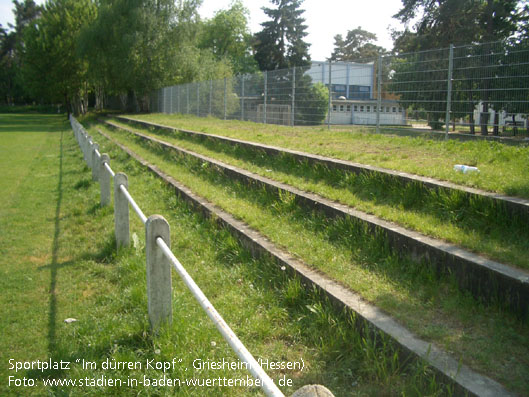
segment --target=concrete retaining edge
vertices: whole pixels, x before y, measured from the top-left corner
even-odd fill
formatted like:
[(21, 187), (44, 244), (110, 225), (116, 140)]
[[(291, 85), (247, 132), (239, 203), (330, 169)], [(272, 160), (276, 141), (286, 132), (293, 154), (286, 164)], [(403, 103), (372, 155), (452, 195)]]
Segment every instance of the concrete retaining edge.
[(228, 229), (246, 247), (256, 256), (264, 255), (273, 258), (279, 266), (284, 266), (293, 274), (298, 275), (306, 285), (315, 287), (339, 307), (352, 311), (362, 323), (387, 335), (397, 344), (402, 354), (406, 356), (410, 355), (424, 359), (435, 372), (446, 382), (453, 385), (457, 395), (466, 395), (486, 397), (505, 396), (514, 396), (499, 383), (474, 371), (465, 365), (461, 364), (445, 352), (435, 346), (420, 339), (376, 307), (366, 302), (358, 295), (331, 279), (312, 269), (304, 263), (278, 248), (274, 244), (244, 223), (238, 220), (203, 198), (194, 194), (191, 190), (146, 161), (129, 149), (98, 129), (99, 133), (121, 149), (173, 188), (178, 196), (184, 199), (203, 214), (216, 220), (219, 225)]
[(434, 268), (438, 274), (450, 272), (455, 276), (460, 288), (471, 292), (474, 297), (483, 301), (501, 302), (506, 307), (523, 317), (529, 316), (529, 273), (483, 257), (468, 251), (453, 244), (444, 242), (404, 228), (395, 224), (335, 202), (315, 194), (306, 192), (293, 187), (221, 162), (176, 146), (158, 139), (130, 130), (107, 121), (109, 126), (122, 129), (143, 139), (154, 142), (166, 148), (214, 165), (227, 175), (247, 183), (257, 183), (274, 192), (281, 191), (288, 192), (295, 195), (299, 203), (311, 209), (316, 209), (331, 217), (349, 217), (367, 224), (371, 233), (375, 233), (377, 229), (383, 230), (391, 247), (402, 255), (409, 255), (414, 261), (426, 263)]

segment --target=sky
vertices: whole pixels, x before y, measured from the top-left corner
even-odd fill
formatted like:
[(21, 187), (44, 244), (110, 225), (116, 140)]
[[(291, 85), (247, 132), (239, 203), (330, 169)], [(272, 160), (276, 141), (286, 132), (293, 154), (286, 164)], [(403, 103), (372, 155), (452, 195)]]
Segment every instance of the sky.
[[(312, 60), (324, 60), (329, 58), (334, 48), (334, 36), (338, 34), (345, 36), (348, 30), (353, 30), (359, 26), (368, 31), (375, 33), (378, 39), (377, 44), (388, 49), (393, 48), (389, 28), (403, 29), (392, 16), (397, 13), (401, 5), (401, 0), (369, 0), (365, 1), (351, 0), (306, 0), (302, 3), (302, 7), (305, 11), (303, 15), (306, 21), (308, 35), (305, 40), (311, 44), (310, 51)], [(275, 8), (268, 0), (243, 0), (244, 4), (250, 13), (250, 29), (253, 34), (261, 30), (260, 23), (266, 21), (267, 17), (261, 9), (263, 7)], [(199, 12), (203, 18), (211, 18), (217, 10), (229, 8), (231, 0), (204, 0)], [(9, 22), (14, 24), (12, 0), (0, 0), (0, 22), (5, 28)], [(43, 4), (45, 0), (37, 0), (37, 4)]]

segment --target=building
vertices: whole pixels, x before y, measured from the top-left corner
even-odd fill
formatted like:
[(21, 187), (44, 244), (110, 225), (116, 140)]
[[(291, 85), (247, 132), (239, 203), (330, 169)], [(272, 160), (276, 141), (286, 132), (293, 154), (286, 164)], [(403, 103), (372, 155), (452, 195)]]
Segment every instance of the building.
[[(331, 124), (343, 124), (376, 125), (377, 119), (377, 99), (375, 66), (373, 62), (363, 64), (351, 62), (333, 62), (331, 66), (328, 62), (322, 62), (314, 61), (306, 74), (311, 77), (313, 83), (322, 83), (327, 86), (329, 85), (329, 72), (330, 70), (331, 93)], [(406, 125), (406, 112), (399, 104), (396, 97), (389, 95), (383, 95), (381, 102), (380, 125)]]

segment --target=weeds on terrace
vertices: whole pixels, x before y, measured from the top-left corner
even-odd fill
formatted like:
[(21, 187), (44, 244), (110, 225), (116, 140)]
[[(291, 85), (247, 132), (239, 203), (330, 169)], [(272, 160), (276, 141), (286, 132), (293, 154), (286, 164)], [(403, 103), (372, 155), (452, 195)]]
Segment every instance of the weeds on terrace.
[(457, 190), (440, 189), (436, 190), (426, 188), (421, 183), (405, 182), (395, 177), (372, 172), (352, 173), (322, 165), (312, 165), (305, 161), (298, 161), (288, 154), (270, 156), (263, 151), (249, 149), (236, 145), (222, 143), (206, 137), (193, 137), (183, 133), (174, 134), (162, 129), (152, 130), (169, 138), (176, 135), (177, 139), (167, 139), (183, 147), (221, 160), (305, 190), (313, 192), (418, 231), (436, 238), (440, 238), (465, 247), (474, 252), (486, 255), (501, 262), (529, 269), (529, 258), (527, 254), (529, 247), (529, 217), (525, 214), (510, 214), (503, 204), (485, 198), (471, 197)]
[[(279, 201), (278, 195), (260, 186), (250, 189), (246, 184), (235, 181), (219, 173), (216, 169), (188, 156), (181, 156), (172, 151), (162, 150), (155, 155), (142, 142), (120, 133), (112, 133), (118, 140), (127, 142), (128, 146), (196, 192), (259, 230), (273, 241), (317, 268), (361, 294), (364, 298), (375, 303), (424, 339), (432, 341), (451, 352), (459, 352), (464, 362), (498, 380), (514, 390), (525, 390), (527, 386), (524, 358), (528, 354), (527, 325), (493, 305), (485, 307), (468, 295), (458, 291), (455, 281), (448, 275), (439, 278), (428, 267), (394, 255), (388, 249), (382, 236), (372, 235), (353, 223), (342, 223), (338, 220), (329, 220), (320, 214), (298, 208), (288, 196)], [(347, 235), (342, 242), (335, 236)]]
[[(274, 125), (264, 125), (250, 122), (232, 121), (225, 121), (213, 118), (201, 118), (185, 115), (174, 115), (151, 114), (132, 117), (139, 119), (186, 129), (220, 135), (323, 155), (423, 175), (520, 197), (529, 197), (529, 184), (526, 177), (529, 160), (529, 147), (513, 147), (494, 142), (472, 141), (467, 142), (453, 141), (439, 141), (421, 138), (390, 136), (371, 133), (363, 127), (355, 127), (345, 130), (328, 130), (324, 128), (291, 127)], [(465, 175), (453, 172), (453, 164), (465, 164), (478, 166), (481, 171), (479, 175)]]

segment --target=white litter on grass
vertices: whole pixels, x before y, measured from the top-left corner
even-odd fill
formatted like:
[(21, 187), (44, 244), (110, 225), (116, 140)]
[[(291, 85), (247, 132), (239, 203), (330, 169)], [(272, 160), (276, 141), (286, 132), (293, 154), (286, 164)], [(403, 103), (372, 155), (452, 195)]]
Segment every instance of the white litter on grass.
[(75, 322), (79, 321), (78, 320), (74, 318), (68, 318), (63, 321), (68, 324)]
[(455, 164), (457, 165), (454, 165), (454, 170), (460, 172), (465, 173), (463, 174), (475, 172), (479, 173), (480, 172), (478, 168), (473, 166), (463, 165), (459, 164)]

